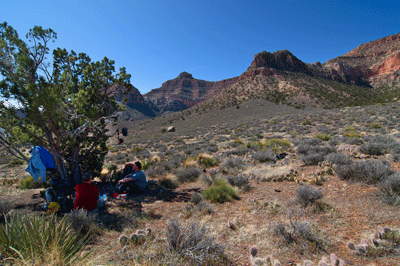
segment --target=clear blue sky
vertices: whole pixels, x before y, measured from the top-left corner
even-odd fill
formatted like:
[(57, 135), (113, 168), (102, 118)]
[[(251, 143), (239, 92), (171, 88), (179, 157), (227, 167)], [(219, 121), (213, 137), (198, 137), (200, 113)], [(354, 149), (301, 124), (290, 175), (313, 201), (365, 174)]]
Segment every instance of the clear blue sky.
[(366, 1), (340, 0), (336, 1), (286, 0), (257, 1), (249, 0), (184, 0), (147, 0), (143, 1), (93, 0), (67, 1), (51, 0), (0, 0), (0, 22), (6, 22), (17, 30), (20, 37), (25, 36), (29, 29), (36, 25), (53, 29), (59, 36), (53, 46), (86, 53), (94, 60), (100, 60), (105, 56), (115, 61), (117, 69), (123, 65), (132, 76), (131, 83), (143, 94), (162, 85), (164, 81), (176, 78), (181, 72), (186, 71), (192, 74), (194, 78), (210, 81), (216, 81), (237, 76), (243, 73), (252, 62), (254, 55), (264, 50), (270, 52), (287, 49), (305, 63), (323, 62), (344, 54), (361, 44), (400, 32), (400, 1)]

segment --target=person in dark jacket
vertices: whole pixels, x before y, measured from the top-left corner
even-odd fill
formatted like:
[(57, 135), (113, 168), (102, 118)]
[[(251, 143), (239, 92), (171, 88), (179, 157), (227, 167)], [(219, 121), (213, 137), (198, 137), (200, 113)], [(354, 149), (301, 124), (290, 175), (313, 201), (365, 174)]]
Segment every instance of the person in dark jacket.
[(125, 192), (129, 192), (131, 194), (141, 194), (145, 192), (147, 186), (147, 182), (146, 177), (144, 173), (141, 169), (141, 167), (142, 167), (140, 162), (134, 162), (136, 163), (132, 164), (133, 168), (133, 173), (129, 174), (122, 179), (118, 181), (118, 184), (116, 192), (119, 193)]
[(97, 203), (99, 199), (99, 191), (97, 187), (93, 184), (91, 184), (92, 178), (91, 179), (91, 174), (87, 172), (83, 174), (82, 179), (83, 183), (76, 185), (75, 189), (76, 193), (76, 195), (74, 205), (74, 210), (84, 209), (88, 211), (89, 212), (93, 211), (96, 207)]

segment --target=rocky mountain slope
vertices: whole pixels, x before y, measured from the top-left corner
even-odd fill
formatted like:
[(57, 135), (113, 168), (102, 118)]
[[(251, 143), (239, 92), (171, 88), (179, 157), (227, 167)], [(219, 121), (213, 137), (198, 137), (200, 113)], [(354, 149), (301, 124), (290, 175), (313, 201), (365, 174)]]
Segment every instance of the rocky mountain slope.
[(237, 77), (216, 82), (213, 82), (195, 79), (188, 72), (181, 72), (177, 78), (164, 82), (160, 88), (151, 90), (150, 92), (144, 95), (144, 97), (150, 106), (158, 113), (173, 112), (182, 110), (188, 108), (197, 104), (218, 94), (219, 92), (233, 84), (237, 81)]
[[(264, 98), (276, 103), (283, 103), (301, 108), (307, 106), (330, 108), (335, 107), (371, 104), (390, 101), (397, 99), (398, 95), (400, 67), (400, 33), (361, 45), (346, 54), (330, 60), (323, 64), (319, 62), (308, 64), (301, 61), (289, 51), (285, 50), (277, 51), (272, 53), (264, 51), (255, 55), (248, 69), (239, 77), (213, 82), (195, 79), (188, 72), (182, 72), (177, 78), (164, 82), (160, 88), (154, 89), (143, 96), (148, 107), (158, 114), (180, 111), (201, 103), (202, 108), (209, 106), (218, 105), (222, 108), (229, 106), (238, 106), (249, 99)], [(141, 98), (140, 105), (145, 106)]]

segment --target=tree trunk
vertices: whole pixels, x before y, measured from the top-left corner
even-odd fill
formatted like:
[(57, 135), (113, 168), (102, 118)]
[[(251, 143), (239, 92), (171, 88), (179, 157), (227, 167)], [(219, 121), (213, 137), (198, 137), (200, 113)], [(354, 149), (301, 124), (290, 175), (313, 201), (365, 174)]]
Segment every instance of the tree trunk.
[(71, 166), (70, 171), (71, 169), (71, 181), (75, 182), (74, 183), (74, 185), (80, 183), (80, 178), (81, 180), (80, 173), (80, 159), (81, 159), (79, 155), (80, 151), (80, 148), (73, 148), (72, 151), (72, 155)]
[(68, 172), (66, 169), (65, 164), (62, 157), (57, 153), (53, 153), (53, 159), (56, 166), (58, 172), (60, 176), (67, 184), (71, 184), (70, 179), (68, 173)]

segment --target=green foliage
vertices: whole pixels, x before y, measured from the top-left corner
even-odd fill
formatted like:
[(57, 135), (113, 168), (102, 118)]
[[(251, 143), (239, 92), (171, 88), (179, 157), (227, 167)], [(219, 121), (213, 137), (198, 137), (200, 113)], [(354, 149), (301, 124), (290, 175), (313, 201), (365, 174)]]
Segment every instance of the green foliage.
[(371, 126), (371, 128), (375, 129), (382, 128), (382, 124), (381, 126), (378, 122), (372, 122), (370, 126)]
[(361, 138), (361, 134), (357, 133), (353, 131), (351, 131), (343, 133), (343, 136), (350, 138)]
[(142, 170), (146, 170), (147, 169), (155, 163), (150, 159), (143, 159), (142, 161), (141, 159)]
[(313, 137), (321, 139), (323, 141), (329, 141), (331, 139), (331, 135), (329, 134), (318, 133)]
[(351, 126), (348, 126), (343, 130), (348, 131), (355, 131), (355, 128)]
[(201, 165), (206, 168), (213, 167), (218, 165), (218, 162), (216, 158), (209, 156), (199, 155), (199, 159), (200, 165)]
[(134, 146), (136, 147), (132, 148), (131, 152), (134, 153), (139, 152), (144, 150), (145, 149), (139, 146)]
[(209, 200), (216, 203), (223, 203), (228, 201), (232, 201), (234, 199), (239, 199), (239, 198), (235, 189), (225, 181), (220, 179), (216, 179), (214, 184), (203, 192), (204, 197)]
[[(12, 143), (37, 145), (45, 148), (53, 154), (60, 176), (72, 183), (79, 178), (79, 173), (84, 171), (99, 172), (107, 150), (105, 146), (107, 139), (106, 118), (110, 118), (120, 107), (113, 96), (114, 92), (122, 86), (126, 88), (125, 92), (129, 92), (132, 87), (130, 83), (130, 76), (123, 67), (115, 74), (114, 61), (107, 58), (93, 63), (85, 53), (68, 52), (64, 49), (58, 48), (52, 52), (52, 58), (48, 59), (50, 53), (48, 44), (55, 41), (57, 34), (51, 29), (47, 29), (37, 26), (30, 30), (26, 36), (28, 40), (24, 42), (10, 25), (5, 22), (0, 25), (0, 96), (5, 100), (0, 103), (0, 126), (9, 132), (9, 141)], [(13, 106), (4, 104), (11, 99), (16, 100), (20, 107), (18, 114)]]
[(4, 225), (0, 226), (0, 253), (7, 259), (12, 259), (17, 262), (20, 262), (26, 265), (30, 264), (51, 265), (67, 265), (77, 263), (82, 263), (90, 253), (82, 254), (87, 241), (87, 237), (82, 237), (71, 229), (65, 218), (58, 222), (56, 216), (53, 216), (48, 219), (44, 216), (20, 216), (16, 215), (6, 220)]
[(14, 159), (12, 160), (8, 163), (11, 167), (24, 164), (25, 162), (26, 161), (16, 158), (18, 159)]
[(20, 189), (30, 189), (41, 188), (41, 182), (35, 182), (35, 181), (32, 176), (27, 176), (27, 177), (21, 180), (18, 187)]

